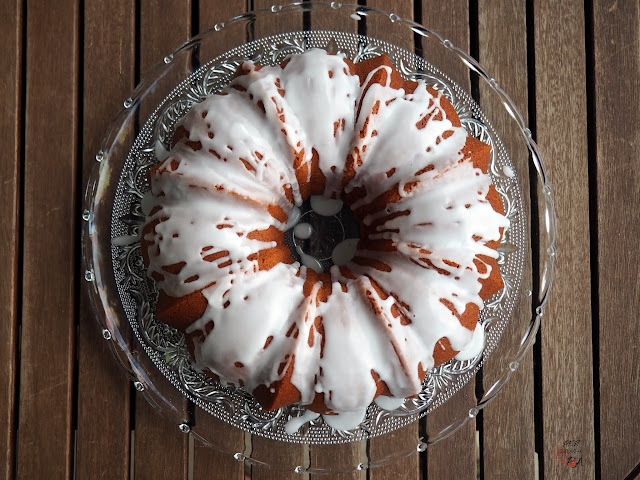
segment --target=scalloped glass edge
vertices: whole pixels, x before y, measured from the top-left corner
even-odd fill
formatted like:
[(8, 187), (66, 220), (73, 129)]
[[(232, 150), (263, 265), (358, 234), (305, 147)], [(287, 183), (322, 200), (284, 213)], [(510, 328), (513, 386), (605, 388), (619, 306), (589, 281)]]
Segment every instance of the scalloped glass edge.
[[(540, 264), (545, 264), (544, 271), (540, 274), (539, 301), (528, 329), (521, 341), (519, 350), (502, 374), (469, 411), (469, 415), (446, 427), (425, 442), (421, 440), (416, 447), (367, 465), (353, 466), (352, 470), (384, 465), (425, 449), (427, 445), (435, 444), (451, 435), (493, 400), (506, 384), (517, 369), (523, 357), (534, 342), (548, 300), (553, 278), (556, 236), (556, 222), (554, 205), (542, 156), (523, 118), (508, 95), (475, 59), (436, 33), (417, 23), (371, 7), (312, 1), (294, 3), (246, 13), (219, 24), (188, 41), (154, 68), (147, 77), (138, 84), (131, 97), (124, 101), (124, 106), (110, 126), (98, 152), (85, 190), (82, 232), (83, 275), (87, 283), (90, 302), (105, 339), (109, 341), (112, 352), (137, 389), (143, 392), (146, 399), (164, 416), (178, 425), (181, 431), (188, 433), (190, 429), (186, 419), (170, 414), (176, 409), (158, 393), (154, 393), (145, 387), (153, 384), (130, 351), (121, 347), (127, 343), (121, 338), (107, 301), (100, 286), (100, 272), (96, 273), (93, 244), (96, 240), (93, 225), (94, 204), (100, 200), (99, 179), (109, 145), (116, 141), (130, 111), (152, 84), (152, 80), (158, 73), (174, 56), (196, 44), (202, 37), (213, 31), (219, 31), (232, 22), (249, 21), (257, 15), (277, 14), (282, 11), (292, 11), (305, 12), (317, 7), (330, 7), (336, 10), (345, 10), (347, 14), (385, 16), (390, 22), (403, 25), (419, 35), (436, 38), (441, 45), (455, 53), (464, 64), (481, 78), (498, 96), (521, 132), (529, 150), (530, 162), (535, 169), (542, 193), (542, 203), (539, 207), (544, 214), (544, 232), (548, 237), (546, 250), (540, 253)], [(236, 459), (270, 468), (278, 468), (236, 453)], [(295, 471), (299, 473), (307, 472), (315, 473), (313, 469), (296, 467)], [(319, 469), (316, 473), (326, 473), (325, 469)], [(214, 448), (219, 447), (204, 440)]]
[[(112, 255), (118, 294), (134, 333), (155, 367), (186, 397), (212, 415), (256, 435), (297, 443), (346, 443), (379, 436), (402, 427), (433, 411), (449, 399), (471, 379), (497, 346), (502, 332), (511, 318), (514, 304), (520, 290), (524, 257), (527, 249), (521, 190), (506, 169), (514, 167), (496, 131), (489, 123), (481, 109), (465, 91), (442, 72), (412, 53), (393, 44), (358, 34), (323, 30), (313, 30), (275, 34), (242, 44), (208, 61), (181, 81), (157, 106), (137, 134), (128, 152), (117, 183), (111, 221)], [(146, 270), (142, 263), (136, 234), (143, 223), (141, 200), (148, 188), (145, 178), (145, 171), (158, 161), (155, 152), (159, 140), (167, 149), (176, 124), (191, 106), (228, 83), (241, 59), (251, 58), (258, 63), (276, 64), (292, 53), (300, 53), (311, 47), (336, 48), (353, 61), (387, 53), (402, 74), (410, 78), (420, 78), (443, 93), (455, 107), (468, 133), (493, 147), (490, 169), (497, 191), (502, 197), (506, 215), (512, 222), (498, 250), (505, 288), (488, 301), (480, 317), (482, 328), (486, 330), (486, 344), (482, 353), (467, 361), (450, 361), (428, 372), (418, 397), (406, 400), (401, 407), (393, 411), (382, 411), (372, 405), (360, 427), (346, 431), (337, 431), (324, 425), (323, 419), (309, 421), (302, 434), (283, 432), (284, 423), (305, 415), (304, 407), (293, 406), (264, 413), (253, 398), (238, 390), (224, 388), (194, 370), (181, 333), (154, 320), (152, 316), (155, 287), (145, 282)]]

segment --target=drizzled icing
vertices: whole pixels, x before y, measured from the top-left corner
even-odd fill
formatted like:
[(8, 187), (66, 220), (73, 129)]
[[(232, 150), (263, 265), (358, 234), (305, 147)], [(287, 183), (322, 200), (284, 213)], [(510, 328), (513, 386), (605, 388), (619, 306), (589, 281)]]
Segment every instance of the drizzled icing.
[(312, 195), (310, 201), (312, 210), (320, 215), (325, 216), (329, 216), (337, 214), (341, 210), (343, 206), (343, 202), (341, 200), (324, 198), (324, 197), (316, 195)]
[(284, 429), (286, 433), (290, 435), (294, 433), (305, 424), (310, 421), (314, 420), (320, 416), (319, 414), (314, 412), (310, 410), (308, 410), (301, 415), (302, 416), (292, 418), (289, 420), (287, 422)]
[(476, 357), (483, 351), (485, 343), (485, 333), (484, 329), (481, 325), (477, 325), (474, 331), (471, 342), (465, 346), (463, 350), (459, 351), (455, 358), (456, 359), (462, 361), (470, 360)]
[(294, 233), (295, 237), (302, 239), (309, 239), (313, 233), (313, 227), (308, 223), (303, 222), (298, 224), (294, 228)]
[(300, 246), (296, 246), (296, 251), (300, 257), (302, 265), (312, 269), (317, 273), (322, 273), (324, 269), (320, 261), (311, 255), (304, 253)]
[[(356, 140), (355, 150), (362, 156), (362, 165), (357, 169), (355, 177), (345, 188), (346, 193), (358, 187), (367, 186), (367, 195), (351, 206), (355, 209), (366, 204), (382, 193), (397, 185), (397, 191), (401, 196), (405, 195), (404, 186), (413, 181), (434, 176), (437, 172), (456, 164), (462, 157), (461, 150), (465, 143), (467, 132), (461, 128), (453, 128), (451, 121), (447, 119), (428, 121), (422, 130), (415, 126), (420, 120), (439, 111), (443, 111), (440, 104), (441, 93), (434, 97), (427, 89), (426, 84), (420, 82), (412, 94), (405, 94), (403, 89), (394, 89), (378, 84), (372, 84), (362, 99), (361, 112), (370, 112), (377, 106), (379, 112), (375, 115), (360, 115), (356, 124), (357, 131), (365, 133), (363, 137)], [(421, 175), (417, 174), (422, 168), (431, 165), (435, 168)], [(387, 79), (391, 76), (390, 67), (380, 67), (388, 70)], [(444, 140), (444, 132), (451, 132), (450, 136)]]
[(331, 258), (334, 264), (339, 266), (344, 265), (350, 261), (354, 257), (357, 250), (357, 246), (359, 239), (355, 238), (349, 238), (341, 242), (333, 249)]
[[(433, 352), (440, 338), (447, 337), (453, 350), (463, 351), (474, 337), (458, 318), (470, 303), (482, 308), (481, 281), (490, 275), (491, 266), (478, 260), (480, 255), (495, 259), (498, 254), (484, 243), (498, 240), (509, 222), (486, 201), (491, 179), (461, 153), (468, 134), (446, 117), (440, 97), (420, 82), (411, 94), (390, 86), (391, 68), (382, 64), (363, 81), (351, 72), (343, 57), (312, 49), (289, 60), (284, 67), (257, 67), (249, 61), (221, 95), (214, 95), (195, 105), (180, 124), (188, 134), (150, 175), (154, 201), (143, 240), (148, 245), (149, 273), (168, 296), (180, 297), (201, 291), (208, 303), (203, 316), (188, 326), (186, 334), (204, 333), (193, 338), (196, 365), (250, 391), (264, 384), (272, 391), (292, 364), (290, 382), (300, 393), (301, 404), (309, 404), (322, 392), (327, 410), (341, 414), (324, 416), (327, 422), (345, 429), (356, 426), (377, 394), (378, 381), (386, 383), (389, 395), (378, 402), (388, 408), (421, 390), (420, 373), (434, 366)], [(370, 232), (362, 242), (349, 238), (330, 274), (331, 292), (326, 302), (317, 299), (323, 283), (304, 286), (316, 264), (298, 251), (304, 263), (279, 263), (261, 270), (257, 254), (279, 246), (277, 241), (256, 238), (254, 232), (291, 229), (298, 223), (303, 199), (301, 183), (311, 179), (311, 165), (315, 157), (325, 179), (323, 196), (314, 201), (330, 215), (340, 210), (342, 193), (363, 192), (351, 206), (353, 210), (367, 206), (384, 192), (397, 192), (400, 199), (377, 211), (371, 211), (360, 220)], [(369, 242), (386, 241), (395, 247), (390, 251), (375, 250)], [(374, 73), (386, 71), (386, 82), (368, 84)], [(296, 225), (296, 235), (304, 239), (303, 225)], [(322, 330), (314, 323), (320, 318)]]

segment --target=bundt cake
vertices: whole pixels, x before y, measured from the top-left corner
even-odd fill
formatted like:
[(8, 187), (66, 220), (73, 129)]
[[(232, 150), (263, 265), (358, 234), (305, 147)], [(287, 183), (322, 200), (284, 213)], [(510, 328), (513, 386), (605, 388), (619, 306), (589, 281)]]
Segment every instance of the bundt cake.
[[(418, 393), (427, 370), (454, 357), (470, 342), (484, 301), (503, 287), (495, 252), (508, 225), (499, 196), (487, 173), (491, 147), (468, 135), (451, 103), (426, 83), (404, 80), (384, 55), (354, 64), (342, 56), (316, 49), (292, 56), (274, 68), (245, 62), (227, 87), (194, 106), (178, 124), (169, 156), (148, 173), (154, 203), (142, 232), (143, 259), (159, 290), (155, 318), (184, 332), (195, 365), (218, 381), (248, 389), (267, 411), (297, 402), (320, 414), (351, 414), (361, 419), (367, 406), (378, 397), (407, 398)], [(325, 270), (310, 254), (290, 249), (283, 240), (300, 216), (300, 207), (311, 198), (320, 214), (330, 216), (343, 207), (351, 210), (360, 237), (348, 239), (334, 265)], [(295, 229), (299, 238), (310, 235), (311, 225)]]

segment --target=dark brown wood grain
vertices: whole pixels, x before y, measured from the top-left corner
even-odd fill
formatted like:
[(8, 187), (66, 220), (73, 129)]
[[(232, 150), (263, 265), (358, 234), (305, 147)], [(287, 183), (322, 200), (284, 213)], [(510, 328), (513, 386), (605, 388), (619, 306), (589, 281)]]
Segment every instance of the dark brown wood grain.
[(625, 478), (635, 467), (635, 475), (639, 474), (637, 467), (640, 463), (640, 417), (637, 413), (640, 402), (640, 350), (637, 346), (640, 330), (637, 314), (640, 310), (640, 251), (638, 237), (640, 214), (635, 206), (640, 200), (640, 175), (638, 171), (640, 148), (638, 128), (640, 117), (637, 107), (640, 90), (638, 79), (640, 75), (639, 43), (640, 33), (640, 15), (638, 2), (598, 2), (594, 3), (593, 22), (595, 85), (595, 115), (597, 187), (598, 316), (599, 326), (599, 373), (601, 471), (596, 473), (604, 478)]
[[(81, 296), (77, 346), (78, 352), (77, 449), (75, 464), (77, 478), (127, 478), (129, 474), (130, 442), (130, 383), (113, 357), (92, 311), (84, 288)], [(129, 1), (85, 1), (84, 22), (84, 72), (83, 91), (82, 186), (86, 184), (91, 169), (95, 163), (95, 156), (110, 122), (122, 106), (122, 101), (131, 94), (134, 86), (134, 23), (135, 13)]]
[[(182, 433), (174, 423), (161, 417), (145, 400), (141, 394), (136, 394), (135, 419), (134, 472), (136, 478), (186, 478), (188, 469), (188, 436)], [(140, 17), (145, 20), (140, 23), (140, 60), (139, 71), (143, 79), (167, 55), (173, 52), (191, 37), (191, 1), (179, 2), (143, 0), (140, 5)], [(141, 111), (141, 119), (145, 119), (149, 112)], [(186, 407), (186, 399), (184, 405), (179, 405), (180, 409)]]
[[(247, 11), (247, 4), (246, 0), (232, 0), (224, 2), (217, 2), (214, 0), (202, 0), (199, 2), (198, 13), (199, 13), (198, 20), (199, 32), (203, 32), (212, 28), (217, 24), (228, 20)], [(236, 45), (234, 44), (228, 44), (226, 50)]]
[(3, 319), (0, 323), (0, 337), (6, 340), (0, 342), (0, 476), (9, 479), (13, 478), (13, 471), (16, 435), (14, 426), (16, 410), (15, 392), (17, 375), (18, 301), (19, 284), (18, 279), (18, 256), (20, 241), (19, 208), (20, 182), (20, 157), (23, 147), (20, 143), (21, 121), (21, 104), (20, 100), (22, 67), (21, 63), (22, 39), (22, 1), (3, 2), (0, 8), (0, 41), (4, 48), (4, 53), (0, 58), (0, 89), (5, 93), (0, 120), (0, 147), (4, 153), (0, 158), (0, 222), (0, 244), (2, 249), (0, 267), (0, 311)]
[[(71, 476), (73, 433), (72, 429), (74, 344), (75, 340), (75, 287), (79, 271), (75, 261), (78, 244), (75, 215), (76, 193), (78, 121), (78, 2), (67, 2), (52, 10), (46, 2), (30, 2), (27, 14), (26, 79), (24, 189), (24, 246), (22, 306), (21, 357), (18, 445), (18, 478), (62, 478)], [(58, 55), (51, 52), (65, 52)]]
[[(367, 0), (367, 6), (384, 11), (390, 14), (393, 13), (405, 19), (414, 20), (414, 0), (393, 1), (375, 0)], [(367, 19), (367, 32), (377, 32), (376, 37), (386, 39), (391, 41), (394, 39), (388, 38), (384, 38), (384, 30), (387, 29), (386, 24), (381, 22), (378, 16), (374, 16), (372, 20)], [(407, 31), (406, 36), (411, 38), (413, 41), (413, 33), (408, 28)]]
[[(476, 479), (476, 438), (475, 419), (471, 419), (451, 437), (427, 448), (427, 475), (439, 478)], [(457, 0), (445, 3), (422, 1), (422, 24), (441, 35), (463, 50), (468, 52), (470, 43), (468, 1)], [(445, 412), (437, 412), (438, 428), (447, 417), (450, 422), (456, 422), (468, 407), (475, 395), (475, 383), (473, 379), (445, 404)], [(462, 62), (433, 57), (427, 47), (425, 54), (427, 61), (433, 62), (464, 89), (470, 92), (470, 80), (468, 71)], [(428, 414), (425, 421), (427, 432), (431, 433), (434, 426)]]
[[(369, 480), (384, 480), (421, 478), (420, 471), (420, 458), (417, 452), (417, 446), (419, 441), (418, 427), (419, 421), (414, 423), (383, 436), (379, 438), (375, 437), (369, 440), (369, 452), (370, 461), (373, 465), (380, 464), (384, 466), (372, 468), (369, 472)], [(412, 452), (410, 456), (398, 458), (394, 461), (392, 457), (398, 457), (398, 452)]]
[[(469, 10), (467, 1), (457, 0), (446, 2), (434, 2), (423, 0), (421, 5), (422, 9), (422, 25), (439, 34), (445, 39), (449, 40), (457, 47), (468, 53), (470, 44), (469, 23)], [(438, 54), (434, 55), (427, 46), (424, 50), (425, 59), (438, 68), (445, 70), (451, 79), (469, 92), (469, 75), (467, 67), (461, 62), (452, 62)]]
[[(286, 32), (299, 31), (303, 30), (303, 14), (299, 12), (285, 9), (285, 11), (264, 17), (260, 22), (257, 22), (253, 30), (253, 38), (259, 38)], [(267, 0), (253, 0), (253, 10), (270, 9), (274, 2)]]
[[(477, 456), (475, 419), (469, 419), (466, 423), (451, 435), (435, 444), (428, 447), (426, 453), (426, 465), (427, 475), (436, 478), (450, 478), (475, 480), (477, 476)], [(473, 379), (451, 398), (438, 409), (446, 409), (441, 412), (436, 411), (432, 414), (439, 420), (434, 422), (428, 413), (425, 420), (427, 433), (434, 431), (439, 431), (447, 425), (456, 424), (467, 414), (475, 398), (474, 383)], [(433, 428), (435, 422), (438, 428)]]
[(195, 440), (193, 456), (193, 479), (216, 478), (235, 480), (244, 480), (244, 463), (235, 459), (233, 455), (238, 452), (246, 456), (245, 447), (245, 432), (218, 419), (197, 407), (194, 415), (196, 422), (192, 430), (202, 436), (206, 441)]
[(232, 455), (225, 452), (221, 452), (216, 450), (210, 446), (195, 439), (193, 462), (193, 470), (194, 478), (198, 479), (203, 478), (216, 478), (234, 480), (244, 480), (245, 474), (244, 462), (235, 460)]
[[(366, 29), (367, 35), (392, 43), (408, 50), (413, 51), (413, 32), (408, 28), (404, 26), (400, 27), (393, 27), (390, 19), (379, 15), (366, 16)], [(389, 14), (394, 13), (400, 17), (410, 20), (414, 20), (414, 0), (408, 0), (391, 2), (383, 0), (368, 0), (366, 6), (371, 7), (384, 11)]]
[(337, 445), (311, 445), (309, 448), (310, 452), (309, 456), (310, 468), (325, 469), (329, 470), (329, 466), (333, 467), (337, 471), (346, 472), (332, 475), (335, 480), (366, 480), (366, 472), (354, 470), (358, 464), (367, 462), (366, 453), (367, 442), (366, 441)]
[(165, 56), (173, 52), (191, 37), (191, 1), (175, 2), (164, 0), (141, 0), (140, 7), (140, 15), (143, 20), (140, 25), (140, 47), (140, 75), (143, 79), (152, 68), (161, 63)]
[[(531, 350), (521, 362), (518, 370), (493, 402), (483, 410), (483, 465), (484, 477), (492, 479), (535, 478), (535, 449), (533, 356)], [(528, 73), (527, 57), (526, 16), (525, 3), (506, 2), (497, 10), (491, 1), (481, 1), (478, 7), (478, 32), (479, 60), (483, 66), (509, 95), (524, 118), (528, 118), (528, 99), (527, 88), (522, 88)], [(479, 86), (479, 104), (500, 134), (516, 170), (524, 173), (518, 176), (518, 182), (526, 200), (529, 192), (528, 171), (528, 155), (523, 149), (521, 133), (512, 119), (496, 114), (503, 107), (486, 82), (480, 81)], [(501, 343), (518, 344), (525, 331), (522, 327), (532, 319), (531, 297), (525, 292), (533, 287), (531, 261), (530, 257), (526, 260), (520, 288), (520, 295), (510, 322), (515, 328), (507, 328), (501, 338)], [(486, 392), (495, 380), (501, 376), (505, 368), (504, 362), (496, 362), (490, 358), (483, 368), (483, 387)], [(526, 201), (526, 210), (530, 208)]]
[(367, 478), (377, 480), (406, 479), (411, 480), (424, 478), (421, 473), (419, 456), (417, 453), (410, 456), (400, 458), (386, 465), (377, 467), (372, 467), (368, 473), (369, 477)]
[(154, 480), (161, 478), (182, 479), (186, 480), (188, 476), (188, 435), (180, 431), (177, 425), (162, 416), (143, 398), (142, 394), (138, 394), (136, 399), (135, 420), (136, 426), (134, 437), (133, 473), (135, 479)]
[[(341, 31), (352, 33), (357, 33), (358, 29), (357, 27), (358, 23), (354, 18), (350, 17), (351, 7), (345, 7), (338, 8), (320, 8), (316, 11), (310, 11), (310, 26), (312, 30), (318, 30)], [(337, 1), (335, 5), (339, 5), (341, 3)]]
[(308, 474), (302, 475), (294, 472), (295, 467), (300, 466), (307, 468), (309, 464), (309, 446), (298, 444), (287, 444), (280, 442), (253, 435), (251, 439), (252, 448), (251, 451), (251, 458), (270, 468), (255, 465), (251, 467), (251, 480), (294, 480), (304, 478), (308, 479)]
[[(536, 111), (537, 140), (549, 166), (549, 178), (554, 193), (557, 218), (557, 257), (552, 296), (541, 327), (542, 387), (542, 414), (544, 444), (543, 465), (545, 478), (593, 478), (595, 464), (592, 369), (590, 252), (587, 131), (586, 117), (587, 111), (585, 74), (586, 67), (585, 46), (584, 3), (577, 1), (539, 2), (534, 3)], [(570, 468), (556, 460), (556, 447), (566, 441), (578, 441), (582, 452), (582, 462), (579, 468)]]
[[(246, 12), (246, 0), (234, 0), (222, 2), (214, 0), (201, 0), (199, 3), (199, 32), (201, 33), (211, 29), (217, 24), (224, 23), (236, 16)], [(215, 51), (213, 52), (207, 51), (201, 52), (201, 60), (203, 61), (214, 57), (246, 41), (246, 30), (234, 27), (230, 32), (228, 28), (216, 34)]]

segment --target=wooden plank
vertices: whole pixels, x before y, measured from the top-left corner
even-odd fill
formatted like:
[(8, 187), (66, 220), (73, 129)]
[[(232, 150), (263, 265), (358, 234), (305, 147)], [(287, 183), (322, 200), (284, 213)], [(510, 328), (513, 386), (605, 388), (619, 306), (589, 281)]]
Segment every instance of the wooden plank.
[[(535, 448), (533, 356), (531, 350), (520, 363), (519, 369), (512, 378), (511, 382), (483, 412), (483, 463), (484, 479), (535, 478)], [(502, 4), (498, 9), (492, 2), (485, 0), (479, 3), (478, 12), (479, 60), (489, 73), (511, 97), (524, 118), (528, 118), (528, 98), (527, 89), (522, 87), (528, 75), (526, 27), (526, 5), (516, 2)], [(529, 195), (528, 168), (528, 154), (521, 154), (522, 145), (521, 134), (514, 121), (496, 113), (504, 108), (498, 98), (490, 93), (490, 89), (485, 82), (480, 82), (480, 106), (500, 134), (517, 172), (525, 172), (517, 178), (526, 200)], [(532, 315), (531, 299), (524, 291), (533, 289), (531, 262), (529, 258), (524, 269), (520, 297), (514, 309), (514, 314), (501, 338), (501, 343), (518, 344)], [(486, 392), (505, 371), (505, 363), (490, 357), (483, 368), (483, 387)]]
[(152, 68), (161, 63), (165, 56), (173, 52), (191, 37), (191, 1), (179, 2), (172, 2), (168, 0), (140, 0), (140, 14), (142, 21), (140, 27), (140, 75), (143, 79)]
[[(384, 18), (378, 15), (366, 16), (366, 34), (391, 43), (397, 45), (410, 51), (414, 51), (414, 45), (413, 32), (407, 27), (403, 25), (395, 27), (388, 18)], [(393, 13), (405, 19), (413, 20), (414, 15), (414, 0), (397, 0), (393, 1), (377, 0), (367, 0), (367, 6), (382, 10), (390, 14)]]
[[(393, 13), (405, 19), (412, 20), (414, 19), (414, 0), (395, 0), (391, 1), (379, 0), (367, 0), (367, 6), (381, 10), (390, 14)], [(388, 26), (386, 23), (386, 18), (383, 23), (379, 19), (376, 15), (371, 21), (367, 18), (367, 33), (377, 32), (377, 38), (383, 38), (386, 30), (388, 30)], [(413, 40), (413, 32), (407, 28), (406, 38), (403, 38), (404, 41), (410, 38)], [(392, 43), (394, 39), (388, 38)]]
[(310, 445), (309, 450), (309, 455), (310, 467), (313, 469), (325, 469), (329, 471), (329, 466), (335, 470), (349, 473), (336, 473), (331, 476), (332, 479), (339, 480), (366, 480), (366, 470), (357, 471), (355, 470), (358, 464), (367, 462), (366, 454), (367, 440), (360, 442), (352, 442), (347, 444), (327, 445)]
[(24, 218), (24, 240), (23, 283), (23, 303), (18, 449), (18, 478), (70, 478), (72, 467), (72, 406), (75, 317), (76, 254), (78, 243), (76, 228), (76, 190), (78, 119), (78, 2), (64, 2), (51, 9), (47, 2), (31, 2), (27, 12), (26, 96)]
[[(200, 408), (195, 408), (195, 423), (193, 431), (202, 436), (209, 444), (203, 442), (198, 439), (195, 440), (194, 449), (193, 479), (218, 478), (232, 480), (244, 480), (244, 463), (235, 459), (232, 455), (239, 453), (245, 455), (245, 435), (244, 431), (225, 423)], [(211, 442), (215, 445), (210, 446)]]
[(254, 466), (251, 467), (251, 480), (299, 480), (301, 479), (308, 480), (308, 473), (303, 476), (293, 471), (295, 467), (300, 466), (307, 468), (309, 464), (309, 450), (306, 445), (296, 444), (288, 444), (253, 435), (251, 441), (252, 446), (251, 457), (252, 458), (270, 467)]
[[(369, 440), (369, 456), (371, 464), (381, 463), (395, 452), (417, 452), (417, 447), (419, 440), (418, 426), (420, 422), (415, 423), (394, 431), (379, 438), (375, 437)], [(420, 474), (420, 456), (415, 453), (410, 456), (398, 459), (388, 464), (381, 467), (372, 468), (369, 472), (368, 480), (372, 480), (413, 479), (426, 478), (426, 476)]]
[[(271, 15), (256, 24), (254, 30), (254, 38), (259, 38), (286, 32), (299, 31), (303, 30), (303, 14), (296, 11), (286, 9), (284, 11)], [(254, 10), (268, 9), (275, 3), (269, 0), (253, 0), (253, 4)]]
[(419, 454), (413, 454), (410, 456), (400, 458), (386, 465), (379, 467), (372, 467), (368, 473), (370, 479), (382, 480), (403, 479), (411, 480), (416, 479), (426, 478), (421, 476), (420, 469)]
[[(199, 9), (198, 26), (201, 33), (212, 28), (217, 24), (221, 22), (225, 22), (235, 16), (245, 13), (247, 9), (247, 2), (244, 0), (232, 0), (225, 2), (217, 2), (214, 0), (201, 0), (199, 3)], [(238, 44), (227, 44), (224, 51)], [(229, 41), (226, 39), (220, 39), (223, 41)]]
[(358, 29), (358, 21), (350, 16), (348, 12), (353, 10), (349, 7), (343, 7), (335, 9), (320, 5), (316, 12), (312, 11), (310, 13), (310, 26), (312, 30), (318, 30), (341, 31), (351, 33), (357, 33)]
[[(591, 321), (589, 215), (587, 126), (585, 121), (572, 121), (586, 118), (587, 110), (585, 76), (585, 44), (584, 3), (576, 0), (561, 2), (534, 2), (536, 98), (536, 117), (537, 139), (549, 166), (549, 178), (554, 192), (557, 217), (557, 251), (553, 290), (546, 315), (541, 327), (543, 433), (544, 447), (543, 456), (544, 478), (594, 478), (595, 454), (594, 443)], [(556, 460), (556, 447), (566, 441), (578, 441), (583, 461), (578, 468), (570, 468)], [(616, 398), (616, 411), (622, 399)], [(581, 332), (574, 335), (566, 332)]]
[[(441, 35), (444, 39), (448, 39), (457, 47), (469, 53), (470, 42), (468, 22), (469, 18), (468, 1), (456, 0), (449, 2), (433, 2), (422, 0), (422, 25)], [(469, 92), (470, 90), (468, 68), (461, 62), (453, 62), (439, 54), (434, 54), (428, 47), (424, 49), (424, 58), (437, 68), (444, 70), (454, 81)]]
[(640, 214), (635, 207), (640, 199), (640, 175), (637, 168), (640, 155), (639, 135), (637, 130), (640, 120), (636, 99), (640, 97), (640, 63), (639, 58), (640, 12), (637, 2), (607, 2), (595, 1), (593, 14), (595, 70), (595, 121), (597, 173), (597, 217), (599, 354), (600, 402), (600, 440), (601, 470), (595, 474), (615, 478), (625, 478), (640, 463), (640, 418), (637, 413), (640, 402), (640, 350), (635, 346), (640, 330), (635, 314), (640, 311), (640, 260), (640, 251), (638, 241)]
[[(251, 439), (252, 457), (269, 465), (282, 469), (284, 464), (292, 468), (286, 472), (253, 466), (251, 470), (252, 480), (272, 480), (300, 479), (300, 475), (293, 472), (293, 468), (298, 465), (308, 465), (308, 448), (299, 444), (277, 442), (255, 435)], [(258, 38), (285, 32), (302, 30), (303, 25), (301, 13), (282, 12), (277, 14), (273, 14), (256, 24), (254, 31), (254, 38)], [(254, 0), (254, 10), (268, 8), (274, 3), (268, 0)]]
[[(469, 419), (467, 423), (448, 437), (437, 443), (429, 446), (426, 452), (426, 466), (427, 475), (436, 478), (477, 479), (477, 459), (475, 419)], [(467, 414), (475, 396), (474, 388), (475, 384), (473, 379), (436, 410), (426, 416), (425, 422), (427, 434), (440, 431), (448, 425), (457, 424)]]
[[(134, 473), (136, 479), (145, 478), (187, 478), (188, 470), (188, 436), (182, 433), (175, 424), (160, 416), (141, 394), (137, 394), (135, 410)], [(142, 0), (140, 4), (140, 16), (142, 20), (140, 27), (140, 63), (139, 68), (142, 78), (167, 55), (173, 52), (191, 36), (191, 2), (172, 2), (164, 0)], [(150, 112), (141, 111), (141, 120), (144, 121)]]
[(160, 415), (142, 396), (136, 396), (135, 422), (134, 451), (133, 459), (134, 465), (134, 479), (153, 480), (160, 478), (188, 479), (188, 435), (181, 432), (175, 424)]
[[(244, 431), (226, 424), (200, 408), (196, 408), (195, 415), (196, 423), (193, 430), (209, 442), (216, 442), (216, 449), (197, 439), (194, 444), (193, 459), (193, 478), (218, 478), (243, 480), (244, 476), (244, 464), (233, 458), (232, 453), (243, 453), (245, 436)], [(200, 0), (199, 5), (198, 31), (203, 32), (212, 28), (218, 23), (223, 22), (245, 11), (246, 4), (245, 0), (235, 0), (227, 2), (221, 2), (213, 0)], [(235, 27), (230, 33), (229, 29), (213, 34), (218, 37), (215, 42), (207, 42), (200, 47), (199, 58), (201, 64), (246, 41), (246, 32), (244, 28)]]
[[(246, 4), (245, 0), (235, 0), (223, 2), (212, 0), (201, 0), (199, 4), (199, 33), (213, 28), (216, 24), (223, 23), (232, 18), (245, 12), (246, 8)], [(217, 41), (205, 44), (201, 49), (200, 56), (201, 64), (208, 60), (217, 56), (236, 46), (240, 45), (246, 41), (246, 28), (239, 26), (230, 26), (215, 34)]]
[[(78, 393), (76, 474), (77, 478), (99, 478), (111, 476), (125, 478), (129, 476), (130, 440), (130, 392), (131, 384), (113, 357), (97, 323), (86, 294), (83, 288), (80, 305), (80, 322), (78, 332)], [(134, 86), (135, 57), (134, 50), (134, 7), (130, 2), (118, 0), (87, 0), (85, 4), (84, 21), (83, 164), (83, 187), (95, 162), (94, 158), (109, 124), (122, 106), (123, 99), (129, 96)]]
[[(476, 479), (476, 442), (475, 419), (471, 419), (451, 437), (428, 448), (426, 465), (427, 475), (436, 478)], [(470, 44), (468, 2), (460, 0), (437, 4), (422, 0), (422, 24), (440, 34), (458, 47), (468, 52)], [(434, 413), (436, 431), (448, 423), (457, 422), (469, 407), (475, 395), (475, 382), (473, 379)], [(451, 62), (439, 55), (434, 56), (428, 48), (424, 50), (426, 59), (441, 69), (463, 88), (470, 93), (470, 81), (468, 71), (462, 62)], [(427, 434), (431, 433), (435, 423), (427, 415), (425, 423)], [(455, 461), (452, 461), (451, 451), (456, 451)]]
[[(415, 423), (384, 436), (372, 438), (369, 442), (369, 461), (374, 463), (395, 451), (414, 451), (417, 446), (419, 434), (419, 420)], [(396, 26), (388, 19), (375, 14), (366, 17), (366, 35), (398, 45), (411, 51), (414, 49), (413, 32), (404, 26)], [(401, 478), (420, 478), (420, 456), (415, 454), (407, 458), (402, 458), (392, 464), (369, 470), (369, 480), (383, 480)], [(408, 19), (413, 19), (413, 0), (401, 1), (367, 0), (367, 6), (387, 11)]]
[(13, 2), (3, 2), (0, 8), (0, 43), (5, 46), (5, 52), (0, 58), (0, 90), (5, 93), (0, 118), (0, 146), (5, 154), (0, 157), (0, 231), (0, 244), (3, 250), (0, 266), (0, 295), (1, 315), (4, 320), (0, 324), (0, 336), (5, 340), (0, 343), (0, 417), (0, 477), (12, 480), (16, 438), (14, 420), (16, 413), (15, 395), (17, 371), (18, 303), (18, 260), (20, 236), (19, 214), (20, 176), (20, 156), (23, 148), (20, 144), (21, 125), (20, 120), (22, 104), (20, 104), (22, 65), (21, 59), (22, 39), (22, 2), (18, 0)]

